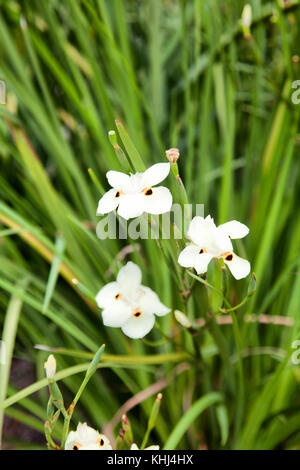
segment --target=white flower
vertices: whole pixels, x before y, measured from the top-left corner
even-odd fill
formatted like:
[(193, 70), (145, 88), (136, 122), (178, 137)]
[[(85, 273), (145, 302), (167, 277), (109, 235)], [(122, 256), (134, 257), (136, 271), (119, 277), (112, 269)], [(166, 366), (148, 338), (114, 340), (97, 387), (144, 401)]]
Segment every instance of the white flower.
[(131, 338), (136, 339), (141, 338), (148, 334), (153, 327), (155, 322), (155, 318), (154, 314), (161, 316), (166, 315), (171, 310), (161, 303), (157, 294), (147, 287), (141, 284), (142, 278), (142, 274), (140, 268), (132, 262), (128, 262), (118, 273), (117, 280), (106, 285), (100, 290), (95, 299), (99, 307), (103, 309), (102, 315), (104, 325), (112, 327), (121, 327), (123, 333)]
[(48, 359), (44, 364), (46, 375), (48, 379), (49, 379), (53, 378), (56, 372), (56, 362), (55, 358), (52, 354), (50, 355), (49, 355)]
[(165, 179), (169, 173), (170, 169), (170, 163), (159, 163), (148, 168), (145, 172), (128, 175), (117, 171), (111, 171), (107, 172), (106, 176), (109, 183), (112, 187), (100, 200), (98, 206), (97, 215), (102, 215), (110, 212), (117, 208), (120, 216), (127, 220), (141, 215), (145, 212), (152, 214), (161, 214), (170, 211), (172, 204), (172, 196), (169, 190), (163, 186), (153, 187)]
[(179, 264), (184, 267), (193, 267), (199, 275), (207, 272), (208, 265), (212, 258), (223, 258), (225, 263), (228, 267), (235, 278), (240, 279), (246, 277), (250, 271), (250, 262), (237, 256), (233, 251), (231, 240), (245, 237), (249, 232), (248, 227), (234, 220), (217, 227), (209, 214), (205, 219), (198, 216), (193, 218), (189, 226), (188, 235), (193, 243), (187, 246), (180, 254), (178, 260)]
[[(161, 448), (157, 445), (153, 445), (151, 446), (150, 446), (144, 449), (145, 450), (158, 450)], [(138, 447), (134, 442), (131, 446), (130, 450), (141, 450)]]
[(76, 431), (71, 431), (68, 436), (65, 445), (65, 450), (113, 450), (108, 439), (105, 435), (101, 434), (97, 431), (85, 423), (79, 423), (77, 427)]

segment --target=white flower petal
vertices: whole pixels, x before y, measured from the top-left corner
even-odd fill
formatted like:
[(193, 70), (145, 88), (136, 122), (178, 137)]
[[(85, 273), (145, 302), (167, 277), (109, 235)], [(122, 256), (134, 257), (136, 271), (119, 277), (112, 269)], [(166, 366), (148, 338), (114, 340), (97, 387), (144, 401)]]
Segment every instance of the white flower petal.
[(161, 186), (155, 188), (151, 188), (152, 194), (150, 195), (143, 195), (144, 211), (153, 214), (162, 214), (170, 211), (172, 206), (172, 195), (168, 188)]
[(120, 300), (116, 301), (114, 304), (107, 307), (102, 311), (103, 325), (111, 327), (119, 327), (123, 326), (126, 321), (132, 316), (132, 308), (120, 298)]
[(139, 307), (143, 313), (148, 314), (155, 314), (158, 316), (163, 316), (169, 313), (171, 310), (162, 303), (159, 298), (157, 294), (151, 289), (145, 286), (142, 286), (142, 290), (144, 294), (140, 299), (139, 303)]
[[(151, 446), (150, 446), (144, 449), (145, 450), (158, 450), (161, 448), (157, 445), (153, 445)], [(130, 450), (141, 450), (138, 447), (134, 442), (131, 446)]]
[(179, 255), (178, 262), (181, 266), (186, 267), (194, 267), (196, 258), (200, 251), (200, 248), (196, 245), (191, 244), (187, 246), (183, 249)]
[(188, 233), (189, 238), (197, 245), (202, 248), (206, 248), (211, 242), (211, 236), (216, 227), (214, 223), (213, 219), (207, 217), (206, 219), (199, 216), (195, 216), (192, 220), (189, 226)]
[(98, 215), (102, 215), (110, 212), (117, 208), (119, 204), (120, 200), (120, 198), (116, 197), (117, 192), (115, 189), (111, 189), (103, 195), (103, 196), (99, 201), (97, 210), (96, 214)]
[(239, 239), (244, 237), (249, 233), (249, 229), (246, 225), (239, 222), (235, 220), (233, 220), (219, 226), (218, 229), (220, 229), (226, 233), (231, 239)]
[(145, 188), (154, 186), (162, 181), (168, 176), (170, 169), (170, 163), (158, 163), (153, 165), (144, 172), (142, 176), (142, 183)]
[(250, 272), (250, 266), (251, 268), (249, 261), (239, 257), (236, 254), (232, 253), (232, 261), (227, 260), (225, 259), (229, 257), (227, 255), (224, 259), (224, 263), (227, 265), (235, 279), (239, 280), (247, 276)]
[(66, 441), (65, 448), (67, 450), (72, 450), (75, 442), (77, 442), (82, 446), (88, 445), (91, 444), (96, 444), (99, 436), (99, 434), (96, 430), (91, 427), (86, 424), (88, 423), (79, 423), (77, 427), (76, 431), (71, 431), (68, 436)]
[(142, 274), (141, 270), (138, 265), (130, 261), (125, 265), (125, 266), (121, 268), (117, 276), (117, 283), (121, 286), (122, 292), (131, 292), (137, 290), (141, 284), (142, 278)]
[(197, 255), (194, 266), (195, 269), (198, 274), (203, 274), (207, 272), (209, 262), (210, 262), (213, 257), (214, 256), (209, 253), (204, 253)]
[(142, 338), (148, 334), (154, 326), (155, 320), (154, 315), (147, 315), (143, 313), (138, 317), (132, 316), (121, 328), (124, 334), (133, 339), (137, 339)]
[(104, 308), (112, 304), (116, 301), (115, 297), (120, 293), (120, 287), (117, 282), (112, 282), (107, 284), (98, 292), (98, 293), (95, 298), (97, 304), (100, 308)]
[(77, 435), (76, 431), (71, 431), (68, 435), (65, 445), (65, 450), (72, 450), (75, 442), (76, 442)]
[(127, 220), (131, 218), (134, 218), (142, 215), (144, 211), (144, 197), (142, 192), (137, 194), (125, 194), (120, 197), (120, 202), (118, 210), (118, 214), (122, 217)]
[(88, 444), (86, 445), (81, 447), (77, 450), (83, 451), (96, 450), (101, 450), (101, 448), (96, 444)]
[(139, 450), (138, 446), (137, 446), (134, 442), (131, 446), (130, 450)]
[(103, 450), (112, 450), (112, 447), (109, 440), (105, 435), (101, 434), (99, 434), (97, 442), (98, 449)]
[(118, 190), (122, 190), (126, 192), (127, 188), (130, 187), (130, 176), (124, 173), (116, 171), (108, 171), (106, 175), (106, 177), (110, 185), (114, 188)]

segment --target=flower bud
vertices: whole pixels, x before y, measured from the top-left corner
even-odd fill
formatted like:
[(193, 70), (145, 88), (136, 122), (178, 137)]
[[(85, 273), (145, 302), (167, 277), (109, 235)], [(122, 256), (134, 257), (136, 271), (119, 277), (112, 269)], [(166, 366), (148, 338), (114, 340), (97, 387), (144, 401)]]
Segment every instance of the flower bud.
[(249, 29), (251, 25), (252, 21), (252, 9), (250, 4), (246, 4), (243, 10), (241, 19), (243, 28), (245, 29)]
[(170, 148), (172, 149), (166, 150), (166, 156), (170, 163), (172, 164), (176, 163), (180, 155), (179, 150), (180, 149), (174, 148)]
[(52, 379), (54, 376), (56, 372), (56, 362), (55, 357), (51, 354), (48, 358), (44, 365), (46, 373), (46, 375), (48, 379)]
[(175, 310), (174, 313), (176, 319), (178, 323), (182, 326), (186, 328), (190, 328), (192, 325), (190, 321), (186, 315), (180, 311), (179, 310)]

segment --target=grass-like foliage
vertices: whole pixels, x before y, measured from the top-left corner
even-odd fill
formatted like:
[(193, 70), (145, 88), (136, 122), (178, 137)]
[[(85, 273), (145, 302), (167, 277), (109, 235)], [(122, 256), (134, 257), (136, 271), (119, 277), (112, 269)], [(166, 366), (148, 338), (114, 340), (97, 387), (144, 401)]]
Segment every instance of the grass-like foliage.
[[(47, 405), (49, 398), (44, 363), (52, 351), (57, 362), (55, 393), (62, 392), (66, 410), (80, 391), (80, 398), (63, 423), (64, 408), (47, 440), (54, 445), (65, 439), (68, 428), (73, 429), (82, 421), (105, 433), (120, 449), (124, 443), (118, 435), (121, 423), (138, 447), (155, 444), (167, 449), (288, 449), (300, 447), (300, 427), (299, 370), (292, 345), (299, 336), (300, 313), (299, 110), (293, 84), (299, 78), (300, 0), (252, 1), (252, 26), (242, 25), (243, 0), (6, 0), (0, 2), (0, 79), (5, 83), (6, 103), (0, 105), (0, 339), (5, 342), (6, 360), (0, 367), (0, 436), (6, 449), (46, 448), (43, 426), (61, 399)], [(139, 172), (166, 159), (164, 150), (174, 147), (179, 149), (178, 171), (181, 179), (176, 178), (176, 167), (163, 184), (171, 190), (175, 203), (205, 204), (205, 215), (211, 214), (217, 225), (236, 219), (251, 229), (247, 238), (234, 241), (237, 254), (249, 260), (256, 277), (235, 280), (219, 261), (210, 262), (206, 277), (175, 262), (185, 244), (183, 240), (99, 239), (96, 234), (98, 201), (109, 188), (105, 175), (108, 170), (124, 171), (124, 164)], [(118, 328), (105, 327), (93, 298), (104, 285), (115, 280), (117, 272), (130, 260), (142, 269), (143, 284), (153, 289), (172, 312), (158, 319), (155, 327), (144, 339), (130, 339)], [(90, 375), (90, 362), (103, 343), (106, 348)], [(17, 421), (29, 430), (15, 435), (11, 423)], [(175, 309), (187, 315), (193, 327), (185, 327)]]

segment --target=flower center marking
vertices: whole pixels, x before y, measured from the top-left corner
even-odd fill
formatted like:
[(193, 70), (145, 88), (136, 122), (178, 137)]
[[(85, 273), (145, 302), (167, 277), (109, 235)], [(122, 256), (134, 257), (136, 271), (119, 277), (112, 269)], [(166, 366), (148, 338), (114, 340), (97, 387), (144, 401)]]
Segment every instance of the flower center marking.
[(144, 191), (144, 195), (149, 196), (153, 194), (153, 192), (152, 188), (148, 188)]
[(142, 312), (141, 311), (137, 309), (134, 313), (133, 316), (136, 316), (134, 317), (139, 318), (141, 316)]
[(104, 440), (101, 438), (100, 437), (97, 441), (97, 444), (101, 447), (105, 446), (104, 445)]
[(232, 261), (233, 257), (233, 254), (231, 253), (224, 253), (224, 255), (222, 255), (223, 259), (224, 257), (226, 261)]
[(202, 248), (199, 253), (200, 254), (207, 253), (207, 250), (203, 248)]
[(121, 193), (121, 191), (117, 191), (117, 192), (115, 196), (116, 198), (120, 197)]
[(118, 293), (115, 297), (116, 300), (119, 300), (121, 296), (121, 293)]
[(73, 446), (73, 449), (71, 450), (79, 450), (80, 448), (81, 446), (82, 448), (81, 444), (80, 444), (77, 442), (75, 442)]

